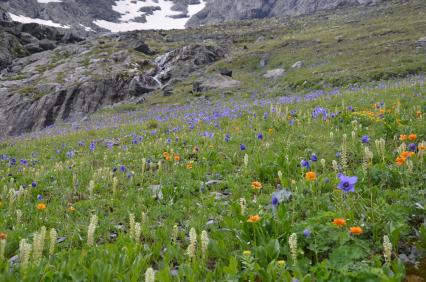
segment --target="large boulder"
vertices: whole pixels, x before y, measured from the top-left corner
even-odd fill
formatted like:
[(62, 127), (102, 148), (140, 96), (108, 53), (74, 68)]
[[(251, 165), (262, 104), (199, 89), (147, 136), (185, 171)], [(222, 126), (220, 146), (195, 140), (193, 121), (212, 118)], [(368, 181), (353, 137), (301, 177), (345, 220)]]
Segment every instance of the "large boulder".
[(422, 48), (426, 49), (426, 37), (422, 37), (424, 38), (420, 38), (416, 43), (416, 46)]

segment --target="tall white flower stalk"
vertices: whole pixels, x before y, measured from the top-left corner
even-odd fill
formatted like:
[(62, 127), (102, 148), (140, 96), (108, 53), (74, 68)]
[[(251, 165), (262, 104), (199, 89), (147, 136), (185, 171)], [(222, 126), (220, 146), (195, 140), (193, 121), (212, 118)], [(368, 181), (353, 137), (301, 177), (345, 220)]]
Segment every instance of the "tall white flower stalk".
[(87, 242), (88, 246), (92, 247), (94, 244), (95, 238), (94, 238), (97, 225), (98, 221), (98, 219), (97, 215), (92, 215), (91, 220), (90, 218), (90, 223), (88, 227), (87, 238)]

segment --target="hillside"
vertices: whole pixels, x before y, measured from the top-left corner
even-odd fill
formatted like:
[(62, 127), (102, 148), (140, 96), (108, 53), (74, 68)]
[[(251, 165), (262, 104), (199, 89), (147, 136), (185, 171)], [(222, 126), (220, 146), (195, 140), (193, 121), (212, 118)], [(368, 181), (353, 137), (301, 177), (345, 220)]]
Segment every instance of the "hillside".
[[(258, 94), (305, 93), (315, 89), (325, 89), (422, 73), (425, 71), (423, 32), (426, 28), (425, 15), (426, 5), (424, 1), (412, 1), (402, 4), (387, 3), (368, 9), (353, 7), (330, 14), (325, 12), (307, 16), (256, 21), (238, 21), (230, 24), (170, 31), (139, 31), (90, 37), (83, 41), (71, 33), (55, 32), (53, 28), (46, 28), (55, 38), (43, 37), (46, 32), (28, 36), (26, 31), (34, 29), (34, 24), (19, 24), (5, 23), (0, 29), (0, 35), (13, 42), (5, 46), (3, 58), (19, 57), (12, 62), (7, 60), (0, 76), (0, 94), (6, 98), (0, 101), (0, 133), (16, 135), (52, 126), (57, 122), (76, 122), (105, 107), (121, 108), (128, 104), (139, 104), (143, 107), (156, 103), (187, 103), (208, 101), (222, 95), (239, 97), (253, 93)], [(68, 44), (70, 38), (80, 43)]]

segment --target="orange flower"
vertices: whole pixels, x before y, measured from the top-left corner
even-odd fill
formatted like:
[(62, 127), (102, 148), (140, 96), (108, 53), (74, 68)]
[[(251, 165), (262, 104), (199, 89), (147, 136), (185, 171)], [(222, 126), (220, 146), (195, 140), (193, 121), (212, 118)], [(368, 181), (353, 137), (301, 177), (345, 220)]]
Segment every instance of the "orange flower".
[(397, 157), (396, 160), (396, 164), (399, 166), (405, 165), (404, 164), (406, 160), (406, 158), (402, 157)]
[(346, 225), (346, 220), (342, 218), (336, 218), (333, 220), (333, 224), (336, 226), (341, 227), (345, 225)]
[(193, 164), (191, 163), (187, 163), (186, 166), (187, 169), (189, 170), (193, 168)]
[(316, 180), (317, 177), (315, 172), (310, 171), (305, 174), (305, 179), (309, 181), (313, 181)]
[(167, 152), (163, 152), (163, 157), (168, 161), (170, 161), (171, 158), (169, 153)]
[(72, 206), (71, 205), (68, 209), (69, 212), (73, 212), (77, 210)]
[(260, 190), (262, 188), (262, 184), (261, 183), (257, 181), (253, 181), (251, 185), (253, 189), (258, 190)]
[(4, 240), (7, 239), (7, 234), (2, 232), (0, 232), (0, 240)]
[(353, 226), (355, 227), (350, 227), (350, 233), (356, 235), (361, 235), (363, 233), (363, 229), (362, 228), (358, 226)]
[(176, 154), (174, 154), (174, 160), (176, 161), (180, 161), (180, 156)]
[(272, 134), (273, 133), (273, 129), (271, 128), (269, 128), (268, 131), (269, 134)]
[(416, 140), (417, 139), (417, 135), (415, 134), (410, 134), (408, 137), (409, 140), (412, 141)]
[(42, 203), (38, 203), (36, 207), (37, 209), (41, 211), (42, 210), (46, 209), (46, 204)]
[(400, 156), (405, 159), (411, 157), (415, 154), (414, 152), (404, 151), (403, 151)]
[(248, 218), (247, 222), (251, 223), (255, 223), (261, 220), (261, 217), (258, 215), (252, 215)]
[(404, 141), (407, 140), (407, 135), (400, 135), (399, 139), (400, 141)]
[(419, 145), (418, 148), (420, 151), (426, 150), (426, 145)]

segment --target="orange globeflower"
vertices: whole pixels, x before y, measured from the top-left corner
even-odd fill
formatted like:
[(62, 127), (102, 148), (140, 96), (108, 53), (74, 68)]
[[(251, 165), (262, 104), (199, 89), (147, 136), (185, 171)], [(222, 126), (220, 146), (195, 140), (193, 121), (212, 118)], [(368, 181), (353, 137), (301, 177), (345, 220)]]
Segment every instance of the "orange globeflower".
[(73, 212), (77, 210), (72, 206), (71, 205), (68, 209), (69, 212)]
[(313, 181), (316, 180), (317, 177), (315, 172), (310, 171), (305, 174), (305, 179), (309, 181)]
[(0, 240), (4, 240), (7, 239), (7, 234), (2, 232), (0, 232)]
[(258, 190), (259, 190), (263, 187), (262, 186), (261, 182), (255, 181), (253, 181), (251, 185), (253, 189)]
[(404, 164), (406, 160), (406, 158), (402, 157), (397, 157), (396, 160), (396, 164), (399, 166), (405, 165)]
[(345, 225), (346, 225), (346, 220), (342, 218), (336, 218), (333, 220), (333, 224), (336, 226), (341, 227)]
[(414, 155), (416, 154), (414, 152), (404, 151), (403, 151), (400, 156), (405, 159), (413, 156)]
[(180, 161), (180, 156), (176, 154), (174, 156), (174, 160), (176, 161)]
[(191, 163), (187, 163), (186, 166), (187, 169), (189, 170), (193, 168), (193, 164)]
[(261, 217), (258, 215), (252, 215), (248, 218), (247, 222), (251, 223), (255, 223), (261, 220)]
[(38, 210), (42, 210), (46, 209), (46, 204), (42, 203), (38, 203), (36, 207)]
[(350, 233), (356, 235), (361, 235), (363, 233), (363, 229), (362, 228), (358, 226), (353, 226), (355, 227), (350, 227)]
[(412, 141), (416, 140), (417, 139), (417, 135), (415, 134), (410, 134), (408, 137), (409, 140)]
[(403, 134), (405, 135), (400, 135), (399, 140), (402, 141), (403, 141), (407, 140), (407, 135)]
[(420, 151), (426, 150), (426, 145), (419, 145), (418, 148)]

